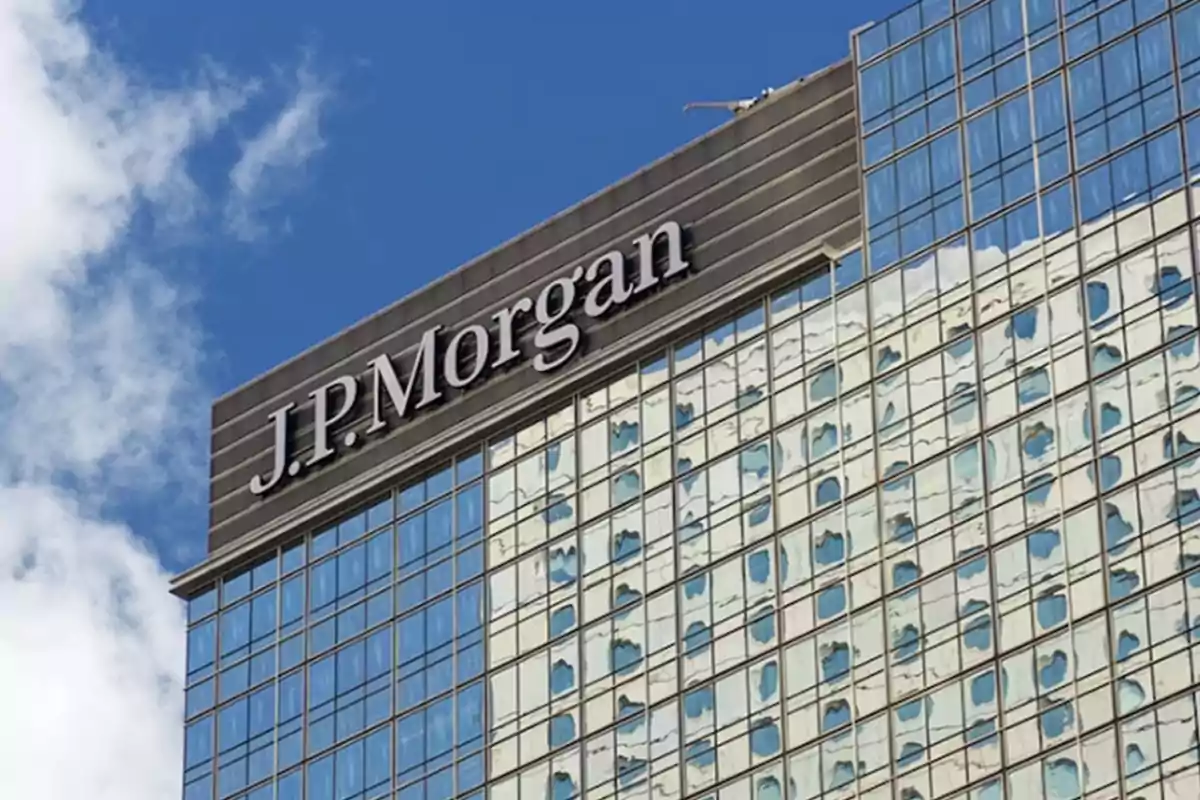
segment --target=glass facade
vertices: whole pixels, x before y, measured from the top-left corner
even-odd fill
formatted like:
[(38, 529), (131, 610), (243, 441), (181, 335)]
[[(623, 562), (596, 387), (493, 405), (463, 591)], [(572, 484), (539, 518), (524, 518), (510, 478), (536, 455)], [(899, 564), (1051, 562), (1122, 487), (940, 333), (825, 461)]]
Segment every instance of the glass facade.
[(927, 0), (854, 35), (865, 190), (863, 247), (771, 294), (755, 297), (712, 329), (677, 342), (544, 415), (463, 453), (331, 525), (311, 531), (195, 595), (189, 603), (185, 800), (505, 800), (603, 798), (988, 800), (1200, 797), (1200, 329), (1194, 292), (1200, 163), (1200, 1)]
[(185, 798), (226, 798), (372, 798), (390, 795), (394, 784), (407, 787), (401, 797), (449, 797), (482, 784), (484, 773), (484, 587), (482, 454), (469, 455), (232, 575), (189, 602), (189, 621)]
[[(872, 718), (855, 696), (842, 736), (844, 787), (798, 788), (798, 797), (840, 792), (918, 798), (1200, 798), (1196, 707), (1200, 668), (1191, 651), (1200, 634), (1200, 464), (1196, 462), (1197, 322), (1194, 293), (1200, 129), (1200, 3), (1177, 0), (926, 0), (854, 35), (865, 189), (864, 245), (871, 284), (871, 320), (887, 633), (892, 651), (886, 718)], [(890, 767), (871, 758), (880, 741)]]

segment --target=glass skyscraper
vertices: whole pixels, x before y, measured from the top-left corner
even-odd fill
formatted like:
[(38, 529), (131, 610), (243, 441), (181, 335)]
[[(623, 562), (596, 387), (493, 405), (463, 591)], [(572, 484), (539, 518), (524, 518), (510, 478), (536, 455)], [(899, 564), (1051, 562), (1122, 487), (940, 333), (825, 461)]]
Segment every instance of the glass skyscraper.
[[(1001, 0), (953, 5), (946, 0), (916, 5), (854, 36), (865, 183), (864, 224), (869, 266), (875, 461), (859, 471), (847, 440), (843, 471), (849, 493), (867, 488), (860, 518), (880, 527), (863, 555), (872, 583), (882, 562), (888, 660), (886, 702), (858, 677), (862, 647), (854, 636), (853, 694), (826, 744), (809, 747), (798, 797), (833, 791), (901, 797), (1199, 798), (1196, 692), (1200, 669), (1191, 652), (1200, 632), (1200, 487), (1195, 250), (1196, 193), (1188, 190), (1200, 169), (1200, 4), (1162, 1)], [(852, 635), (870, 618), (866, 610), (849, 612)], [(860, 599), (852, 566), (849, 596)], [(820, 709), (822, 727), (831, 721), (828, 703)]]
[[(889, 798), (1181, 800), (1200, 797), (1200, 348), (1195, 289), (1200, 143), (1200, 1), (926, 0), (852, 34), (852, 60), (770, 97), (703, 141), (736, 152), (795, 128), (791, 142), (727, 168), (733, 157), (679, 152), (714, 188), (758, 180), (726, 204), (691, 186), (674, 201), (694, 228), (688, 250), (699, 274), (651, 295), (653, 324), (618, 331), (619, 314), (596, 329), (603, 344), (582, 357), (591, 372), (530, 377), (523, 414), (471, 407), (447, 430), (413, 418), (429, 451), (392, 471), (370, 461), (373, 488), (350, 491), (332, 477), (309, 497), (303, 475), (277, 499), (221, 517), (226, 422), (214, 426), (214, 530), (249, 518), (238, 534), (211, 540), (210, 559), (177, 582), (189, 605), (184, 800), (464, 800)], [(736, 259), (767, 241), (788, 241), (733, 280)], [(623, 224), (559, 263), (563, 266), (637, 226)], [(818, 217), (843, 196), (855, 209), (846, 220)], [(724, 293), (684, 297), (707, 274)], [(301, 364), (283, 377), (299, 386), (320, 370)], [(485, 385), (461, 394), (443, 415), (492, 390)], [(231, 426), (265, 403), (255, 400), (228, 414)], [(727, 204), (744, 221), (708, 224)], [(254, 411), (254, 429), (269, 446), (266, 414)], [(574, 227), (544, 247), (570, 249)]]

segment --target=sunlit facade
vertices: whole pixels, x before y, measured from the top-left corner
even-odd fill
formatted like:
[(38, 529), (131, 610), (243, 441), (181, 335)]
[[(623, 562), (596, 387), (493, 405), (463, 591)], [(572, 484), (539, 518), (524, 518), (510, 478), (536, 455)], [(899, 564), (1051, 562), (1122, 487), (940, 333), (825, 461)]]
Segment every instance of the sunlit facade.
[(1200, 169), (1200, 52), (1200, 4), (1168, 1), (995, 0), (977, 3), (926, 1), (854, 36), (865, 187), (864, 227), (870, 285), (877, 460), (864, 482), (885, 481), (863, 508), (880, 519), (889, 662), (886, 712), (853, 666), (854, 699), (819, 749), (810, 749), (795, 795), (850, 794), (911, 798), (1199, 798), (1195, 634), (1200, 628), (1200, 466), (1193, 452), (1200, 437), (1200, 363), (1194, 290), (1196, 194), (1188, 189)]
[(1200, 798), (1200, 453), (1200, 336), (1194, 287), (1200, 160), (1200, 1), (929, 0), (852, 35), (862, 190), (862, 242), (768, 290), (744, 293), (714, 322), (664, 340), (541, 409), (449, 451), (321, 525), (300, 528), (190, 590), (184, 800), (708, 799), (712, 800), (1130, 798)]

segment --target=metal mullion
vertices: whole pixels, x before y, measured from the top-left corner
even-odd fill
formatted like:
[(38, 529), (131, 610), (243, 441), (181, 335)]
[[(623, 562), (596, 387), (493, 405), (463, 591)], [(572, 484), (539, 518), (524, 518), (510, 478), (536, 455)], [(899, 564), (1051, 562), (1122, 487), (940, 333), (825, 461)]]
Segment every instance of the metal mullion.
[[(1040, 178), (1039, 145), (1036, 128), (1036, 108), (1032, 81), (1027, 81), (1027, 98), (1030, 116), (1031, 149), (1033, 156), (1033, 163), (1040, 258), (1043, 277), (1043, 301), (1049, 318), (1051, 297), (1046, 234), (1044, 222), (1043, 192)], [(1066, 584), (1065, 599), (1067, 603), (1067, 634), (1074, 649), (1075, 645), (1074, 613), (1069, 574), (1070, 561), (1068, 537), (1060, 533), (1063, 549)], [(1051, 396), (1049, 406), (1052, 410), (1056, 434), (1060, 427), (1057, 384), (1054, 366), (1054, 331), (1047, 329), (1047, 354), (1051, 357), (1048, 372)], [(1058, 511), (1057, 517), (1059, 530), (1064, 532), (1066, 523), (1061, 454), (1057, 453), (1054, 466)], [(1078, 665), (1073, 665), (1071, 677), (1072, 693), (1071, 705), (1074, 713), (1079, 701)], [(1077, 727), (1074, 737), (1076, 763), (1081, 767), (1085, 764), (1081, 735)], [(1032, 52), (1026, 39), (1024, 49), (1028, 76), (1032, 74)], [(1036, 617), (1036, 598), (1031, 580), (1029, 612)], [(1026, 4), (1022, 3), (1023, 26), (1028, 30), (1028, 12)], [(1022, 467), (1022, 481), (1026, 471)], [(1026, 551), (1027, 562), (1031, 558)]]
[(460, 625), (457, 598), (460, 587), (457, 567), (459, 542), (457, 458), (452, 458), (450, 463), (451, 479), (451, 489), (449, 493), (451, 524), (451, 532), (448, 557), (450, 561), (451, 585), (450, 595), (451, 599), (451, 652), (450, 656), (451, 710), (450, 776), (452, 797), (459, 794), (458, 780), (459, 737), (458, 708), (460, 689), (457, 668), (458, 664)]
[[(1061, 63), (1053, 70), (1034, 79), (1027, 55), (1027, 73), (1025, 86), (995, 97), (968, 113), (964, 109), (960, 114), (960, 121), (966, 122), (995, 108), (1004, 101), (1015, 98), (1020, 91), (1027, 90), (1029, 85), (1038, 85), (1052, 79), (1051, 75), (1056, 72), (1066, 73), (1073, 67), (1128, 39), (1135, 38), (1140, 33), (1163, 21), (1168, 13), (1164, 12), (1148, 20), (1138, 23), (1120, 35), (1084, 53), (1068, 58), (1064, 41), (1060, 43)], [(921, 140), (889, 154), (886, 158), (870, 166), (872, 171), (916, 149), (933, 138), (933, 134), (927, 134)], [(1059, 37), (1065, 38), (1065, 26), (1060, 25), (1057, 32), (1038, 41), (1039, 46)], [(961, 54), (960, 52), (959, 67), (956, 73), (960, 80), (956, 81), (956, 90), (960, 90), (966, 85), (962, 79)], [(860, 138), (865, 138), (867, 134), (876, 132), (879, 128), (868, 131), (860, 125)], [(1024, 50), (1030, 50), (1029, 35), (1025, 32)], [(1021, 57), (1015, 55), (1004, 62), (1009, 64)], [(1027, 16), (1024, 6), (1022, 6), (1023, 18)], [(959, 11), (954, 17), (960, 18), (963, 12)], [(858, 64), (860, 73), (864, 66)], [(988, 71), (994, 71), (995, 64)], [(1143, 88), (1139, 82), (1139, 91)]]
[[(1188, 219), (1187, 231), (1188, 253), (1193, 265), (1191, 279), (1193, 286), (1193, 310), (1197, 309), (1194, 299), (1196, 245), (1195, 236), (1195, 228), (1192, 223), (1194, 203), (1190, 172), (1186, 128), (1183, 122), (1183, 85), (1180, 66), (1179, 49), (1175, 9), (1171, 8), (1167, 23), (1170, 36), (1172, 77), (1174, 83), (1176, 121), (1174, 125), (1180, 146), (1179, 152), (1181, 161), (1180, 165), (1185, 207)], [(1172, 437), (1173, 445), (1175, 439), (1177, 411), (1168, 389), (1169, 406), (1167, 410), (1168, 420), (1168, 436)], [(1159, 233), (1152, 209), (1151, 212), (1151, 223), (1153, 227), (1154, 242), (1155, 272), (1156, 276), (1160, 274)], [(1159, 757), (1157, 766), (1161, 767), (1164, 761), (1161, 726), (1155, 724), (1154, 739)], [(1176, 462), (1166, 468), (1170, 470), (1172, 484), (1177, 497), (1179, 492), (1178, 453), (1174, 453)], [(1177, 519), (1172, 522), (1179, 528), (1179, 532), (1174, 535), (1180, 539), (1178, 544), (1181, 554), (1183, 550), (1183, 523)], [(1169, 359), (1164, 359), (1164, 378), (1169, 388), (1171, 382), (1170, 363)], [(1185, 620), (1187, 619), (1187, 595), (1185, 590), (1182, 598)], [(1161, 325), (1165, 325), (1165, 317), (1160, 298), (1159, 316)], [(1150, 599), (1153, 594), (1149, 591), (1146, 595), (1147, 616), (1150, 616)], [(1194, 328), (1198, 320), (1194, 312), (1192, 321)], [(1154, 711), (1157, 724), (1158, 708)], [(1152, 661), (1150, 669), (1157, 671)], [(1114, 706), (1114, 712), (1119, 711), (1119, 706)], [(1151, 636), (1151, 648), (1155, 645)], [(1153, 198), (1149, 206), (1153, 209)], [(1112, 685), (1116, 685), (1115, 674)], [(1193, 702), (1193, 714), (1196, 707)]]
[(283, 581), (282, 558), (282, 546), (276, 546), (273, 550), (275, 554), (276, 572), (274, 583), (276, 593), (275, 602), (275, 627), (273, 648), (274, 652), (273, 679), (273, 714), (274, 718), (272, 724), (272, 773), (270, 779), (272, 783), (277, 782), (280, 773), (279, 762), (279, 729), (280, 683), (281, 667), (279, 659), (282, 639), (282, 593)]
[[(1184, 135), (1180, 151), (1182, 160), (1181, 164), (1184, 190), (1186, 195), (1185, 204), (1189, 209), (1189, 220), (1191, 216), (1190, 208), (1193, 203), (1188, 178), (1186, 135)], [(1176, 110), (1178, 114), (1181, 86), (1176, 50), (1177, 46), (1177, 40), (1172, 30), (1172, 66), (1176, 89)], [(1147, 247), (1154, 247), (1157, 266), (1157, 248), (1160, 243), (1160, 238), (1163, 234), (1158, 231), (1153, 219), (1153, 210), (1156, 203), (1151, 194), (1151, 198), (1147, 201), (1146, 206), (1151, 213), (1152, 235), (1152, 243)], [(1109, 689), (1114, 708), (1118, 707), (1116, 703), (1117, 686), (1115, 665), (1109, 660)], [(1112, 613), (1114, 605), (1110, 597), (1106, 602), (1105, 613), (1109, 642), (1115, 641), (1113, 637), (1113, 629)], [(1097, 505), (1100, 527), (1102, 531), (1104, 522), (1103, 511), (1103, 502), (1104, 498), (1098, 487), (1098, 496)], [(1094, 443), (1094, 450), (1093, 475), (1099, 476), (1099, 443)], [(1110, 568), (1108, 564), (1109, 554), (1106, 547), (1102, 554), (1105, 575), (1109, 574)], [(1123, 740), (1123, 734), (1120, 725), (1114, 725), (1115, 738), (1118, 743)], [(1118, 790), (1123, 798), (1127, 793), (1124, 778), (1120, 777)], [(1149, 140), (1149, 136), (1143, 136), (1132, 146), (1125, 149), (1131, 151), (1133, 147), (1142, 146)], [(1095, 405), (1093, 401), (1093, 429), (1097, 430)], [(1172, 124), (1176, 129), (1177, 136), (1181, 134), (1179, 127), (1179, 122), (1178, 117)], [(1161, 348), (1155, 348), (1160, 354), (1170, 347), (1168, 343)], [(1168, 417), (1173, 417), (1173, 404), (1167, 408)], [(1189, 230), (1189, 241), (1194, 237), (1194, 231)], [(1158, 312), (1160, 326), (1162, 323), (1161, 308)], [(1194, 243), (1193, 242), (1189, 253), (1195, 254)], [(1105, 591), (1107, 596), (1109, 590), (1108, 584), (1105, 580)], [(1133, 396), (1131, 391), (1128, 396), (1131, 404)], [(1171, 376), (1167, 375), (1165, 379), (1169, 382)], [(1091, 369), (1090, 360), (1087, 367)], [(1124, 336), (1124, 325), (1121, 330)], [(1119, 252), (1117, 258), (1121, 258)], [(1148, 479), (1149, 475), (1143, 477)], [(1089, 384), (1093, 383), (1089, 379)]]
[[(1076, 145), (1076, 125), (1071, 87), (1070, 65), (1103, 51), (1103, 46), (1070, 63), (1064, 58), (1063, 70), (1067, 133), (1067, 155), (1074, 190), (1072, 199), (1075, 219), (1075, 247), (1079, 266), (1077, 279), (1082, 293), (1086, 265), (1084, 259), (1082, 202), (1080, 197), (1079, 166)], [(1090, 466), (1095, 480), (1095, 492), (1091, 500), (1094, 505), (1098, 532), (1102, 535), (1105, 525), (1102, 493), (1099, 488), (1099, 443), (1095, 434), (1100, 430), (1094, 372), (1092, 362), (1092, 327), (1085, 312), (1083, 316), (1083, 339), (1086, 350), (1085, 367), (1090, 420), (1092, 433)], [(1110, 566), (1108, 548), (1103, 546), (1100, 555), (1100, 566), (1103, 576), (1104, 606), (1103, 610), (1107, 640), (1110, 644), (1114, 641), (1112, 615), (1113, 603), (1108, 584)], [(1119, 708), (1116, 692), (1115, 672), (1110, 651), (1106, 666), (1108, 674), (1109, 700), (1114, 710)], [(1118, 775), (1117, 796), (1124, 800), (1125, 794), (1123, 782)], [(1066, 25), (1059, 34), (1064, 55), (1066, 55)], [(1103, 72), (1099, 75), (1101, 96), (1107, 97)], [(1119, 731), (1114, 721), (1114, 740), (1119, 748)], [(1076, 756), (1081, 748), (1081, 738), (1077, 735)]]
[[(642, 360), (638, 360), (634, 367), (637, 387), (634, 399), (631, 404), (637, 415), (638, 425), (637, 457), (635, 462), (638, 466), (639, 492), (636, 502), (639, 508), (638, 515), (641, 539), (639, 564), (632, 570), (640, 573), (640, 596), (643, 657), (642, 674), (629, 682), (640, 681), (646, 702), (641, 713), (644, 727), (644, 747), (646, 775), (645, 780), (647, 787), (653, 778), (652, 762), (650, 755), (650, 724), (652, 710), (650, 700), (650, 655), (649, 628), (651, 624), (646, 569), (649, 556), (647, 543), (645, 515), (647, 488), (646, 453), (644, 407), (644, 398), (642, 386)], [(614, 749), (620, 745), (614, 728)], [(619, 723), (624, 720), (619, 713), (613, 713)], [(612, 421), (610, 417), (608, 430), (611, 442)], [(620, 771), (615, 774), (615, 782), (620, 783)]]
[[(1197, 213), (1190, 163), (1189, 143), (1187, 133), (1187, 122), (1183, 106), (1183, 80), (1180, 62), (1177, 18), (1179, 9), (1171, 7), (1168, 25), (1171, 37), (1172, 76), (1175, 84), (1177, 121), (1176, 126), (1181, 139), (1180, 147), (1183, 184), (1189, 227)], [(1191, 252), (1195, 254), (1195, 241)], [(1200, 120), (1194, 113), (1191, 118)]]
[[(741, 405), (742, 392), (741, 371), (739, 356), (742, 351), (750, 352), (756, 338), (752, 337), (746, 342), (740, 341), (737, 330), (739, 316), (735, 317), (734, 354), (734, 378), (735, 390), (733, 419), (737, 428), (738, 482), (738, 512), (740, 541), (737, 549), (738, 555), (729, 562), (740, 561), (743, 587), (746, 587), (746, 559), (752, 548), (748, 547), (745, 519), (746, 507), (746, 496), (741, 465), (741, 456), (746, 446), (742, 436), (742, 419), (744, 410)], [(731, 674), (742, 670), (745, 677), (743, 696), (747, 713), (745, 718), (748, 761), (753, 762), (751, 739), (754, 730), (753, 691), (750, 685), (750, 668), (761, 655), (752, 658), (748, 652), (749, 629), (751, 624), (751, 609), (748, 604), (747, 589), (743, 589), (743, 606), (740, 612), (742, 622), (740, 635), (746, 646), (747, 658), (731, 668)], [(763, 338), (764, 356), (769, 357), (767, 346), (768, 314), (764, 300), (760, 296), (758, 306), (763, 315)], [(752, 766), (745, 771), (750, 781), (749, 774), (754, 771)], [(778, 614), (773, 602), (772, 614)], [(772, 566), (773, 572), (777, 563), (773, 559)], [(735, 721), (730, 727), (739, 723)]]
[[(927, 584), (918, 579), (918, 583), (910, 588), (890, 594), (891, 598), (901, 602), (903, 596), (912, 593), (916, 598), (916, 614), (918, 622), (918, 649), (917, 656), (920, 660), (921, 680), (921, 695), (927, 693), (927, 654), (928, 638), (924, 616)], [(905, 430), (898, 436), (893, 437), (892, 441), (907, 439), (907, 455), (911, 462), (913, 458), (914, 416), (910, 366), (906, 352), (904, 366), (884, 377), (889, 378), (903, 373), (905, 400), (908, 409)], [(901, 295), (905, 302), (905, 306), (900, 333), (905, 336), (905, 349), (907, 352), (907, 341), (906, 334), (910, 327), (907, 300), (904, 296), (903, 273), (901, 272)], [(877, 497), (881, 497), (885, 486), (895, 479), (883, 480), (883, 468), (877, 460), (876, 465), (876, 475)], [(928, 716), (922, 708), (924, 751), (928, 752), (930, 736)], [(911, 492), (909, 510), (916, 516), (917, 493), (915, 486), (915, 472), (911, 473), (913, 488)], [(920, 558), (920, 533), (917, 533), (918, 543), (911, 551), (919, 573), (921, 573)], [(881, 540), (881, 563), (884, 584), (886, 588), (888, 559), (883, 555), (883, 543)], [(929, 763), (904, 774), (916, 776), (924, 770), (929, 777)], [(880, 379), (876, 366), (877, 362), (872, 358), (873, 385)], [(898, 710), (899, 705), (894, 710), (889, 702), (889, 720), (892, 711)], [(941, 295), (938, 291), (939, 305)], [(920, 521), (918, 516), (917, 521), (918, 526)]]
[[(778, 640), (775, 650), (779, 678), (778, 691), (779, 724), (781, 749), (779, 765), (783, 785), (787, 787), (790, 771), (787, 760), (791, 750), (788, 720), (788, 680), (784, 644), (787, 638), (784, 626), (783, 597), (784, 591), (780, 571), (782, 546), (778, 524), (779, 506), (779, 481), (776, 456), (778, 425), (776, 410), (776, 368), (773, 345), (773, 333), (779, 328), (772, 316), (771, 295), (763, 299), (765, 317), (764, 334), (765, 360), (767, 376), (767, 403), (768, 435), (767, 441), (770, 460), (771, 480), (769, 494), (772, 512), (771, 552), (775, 601), (774, 612), (778, 621)], [(801, 353), (803, 353), (803, 328), (800, 319), (802, 300), (797, 287), (797, 312), (796, 319), (801, 329)], [(833, 287), (836, 298), (836, 281)]]
[[(304, 593), (302, 623), (298, 636), (302, 638), (302, 643), (304, 656), (297, 671), (302, 675), (303, 692), (300, 719), (301, 728), (300, 743), (300, 763), (296, 767), (303, 790), (307, 795), (307, 769), (309, 753), (311, 674), (312, 654), (309, 650), (309, 637), (311, 626), (312, 565), (311, 552), (312, 530), (305, 533), (303, 538), (306, 558), (302, 573), (304, 577)], [(337, 558), (330, 554), (327, 558)]]
[[(587, 623), (584, 617), (583, 586), (586, 575), (577, 565), (577, 575), (574, 586), (576, 619), (574, 629), (575, 653), (581, 677), (576, 693), (576, 707), (579, 717), (581, 734), (577, 745), (579, 756), (578, 765), (579, 792), (581, 797), (586, 793), (588, 760), (587, 739), (583, 732), (587, 730), (584, 718), (586, 708), (585, 697), (586, 655), (583, 645)], [(582, 432), (583, 422), (580, 407), (582, 393), (573, 391), (570, 395), (571, 417), (572, 421), (571, 436), (574, 440), (573, 476), (575, 513), (574, 518), (574, 538), (576, 546), (577, 564), (583, 564), (583, 538), (582, 503), (584, 491), (582, 468), (582, 453), (583, 445)], [(555, 756), (551, 756), (551, 765)], [(490, 756), (490, 746), (487, 750)]]
[[(854, 785), (856, 794), (860, 789), (858, 731), (858, 712), (854, 633), (854, 599), (852, 589), (853, 540), (851, 536), (848, 511), (849, 493), (848, 477), (846, 471), (846, 451), (848, 444), (845, 440), (845, 433), (842, 361), (836, 280), (836, 263), (830, 262), (825, 268), (828, 272), (831, 286), (833, 325), (833, 361), (836, 383), (835, 401), (837, 409), (838, 475), (841, 488), (839, 502), (845, 546), (844, 574), (841, 579), (846, 603), (847, 636), (851, 662), (849, 666), (849, 697), (851, 709), (850, 732), (851, 749), (854, 768)], [(803, 338), (804, 327), (802, 320), (801, 333)]]
[[(213, 725), (211, 739), (213, 752), (211, 757), (212, 799), (219, 798), (220, 757), (219, 724), (220, 710), (222, 705), (220, 700), (222, 663), (221, 642), (222, 620), (226, 609), (223, 601), (225, 577), (222, 577), (217, 583), (217, 609), (213, 616), (214, 627), (213, 640), (214, 644), (213, 669), (214, 702), (212, 712)], [(307, 719), (307, 691), (304, 714)], [(307, 731), (303, 738), (307, 738)]]
[[(995, 572), (991, 567), (993, 545), (990, 514), (989, 477), (984, 417), (986, 398), (980, 334), (978, 303), (974, 299), (978, 293), (978, 281), (973, 244), (978, 225), (973, 222), (973, 202), (971, 198), (971, 184), (968, 175), (969, 166), (966, 127), (965, 97), (960, 93), (959, 151), (964, 177), (964, 195), (963, 199), (966, 221), (966, 242), (970, 262), (968, 283), (971, 302), (971, 332), (976, 398), (976, 432), (972, 438), (979, 453), (979, 464), (981, 487), (980, 516), (986, 538), (986, 551), (989, 562), (989, 591), (993, 618), (995, 618), (999, 593)], [(1000, 774), (1004, 774), (1009, 763), (1006, 741), (1005, 712), (1000, 678), (1001, 668), (998, 646), (989, 662), (997, 688), (996, 717), (996, 742), (999, 748)], [(953, 494), (950, 532), (953, 537), (958, 526), (953, 523)], [(961, 35), (957, 39), (961, 65)], [(955, 479), (951, 468), (951, 486)], [(961, 646), (961, 632), (957, 637)]]
[[(873, 287), (879, 279), (875, 272), (870, 255), (870, 240), (868, 220), (866, 176), (863, 167), (865, 156), (864, 137), (860, 124), (860, 132), (856, 139), (859, 169), (863, 184), (859, 195), (860, 215), (863, 222), (861, 248), (863, 267), (863, 283), (866, 329), (864, 338), (868, 354), (872, 353), (876, 336), (874, 316)], [(890, 669), (892, 654), (888, 632), (889, 606), (885, 593), (881, 592), (880, 605), (884, 628), (883, 650), (885, 703), (885, 730), (889, 781), (894, 786), (896, 778), (894, 741), (895, 734), (892, 716), (893, 693)], [(876, 429), (878, 418), (877, 386), (873, 358), (870, 362), (871, 374), (869, 384), (870, 412), (872, 417), (871, 434), (877, 448), (879, 435)], [(952, 15), (950, 23), (955, 45), (956, 75), (961, 69), (961, 52), (956, 21)], [(872, 490), (878, 512), (882, 515), (878, 487), (878, 472)], [(960, 120), (962, 111), (962, 95), (956, 80), (954, 87)], [(855, 71), (855, 89), (861, 109), (861, 87), (858, 78), (862, 71)], [(881, 535), (879, 571), (884, 571), (883, 544)], [(816, 714), (820, 715), (821, 693), (816, 691)], [(838, 430), (839, 443), (843, 444), (844, 430)], [(851, 684), (853, 693), (853, 664), (851, 664)], [(856, 767), (855, 780), (857, 790), (859, 779)], [(801, 324), (801, 347), (803, 347), (803, 328)], [(813, 592), (817, 592), (814, 573)], [(835, 351), (838, 337), (835, 331)], [(818, 764), (821, 751), (817, 750)], [(956, 122), (956, 127), (961, 128), (961, 123)], [(790, 696), (784, 693), (785, 701)], [(837, 319), (835, 308), (835, 326)]]
[[(493, 735), (490, 708), (491, 679), (493, 675), (490, 646), (492, 621), (491, 614), (490, 578), (493, 573), (490, 555), (491, 524), (490, 511), (490, 480), (493, 470), (489, 440), (484, 439), (480, 446), (481, 458), (480, 490), (481, 504), (481, 547), (482, 573), (480, 577), (482, 607), (481, 612), (481, 644), (483, 672), (479, 679), (482, 685), (482, 734), (481, 751), (483, 780), (486, 787), (492, 776), (492, 743)], [(516, 443), (514, 434), (513, 444), (514, 452), (514, 526), (515, 522), (515, 453)]]

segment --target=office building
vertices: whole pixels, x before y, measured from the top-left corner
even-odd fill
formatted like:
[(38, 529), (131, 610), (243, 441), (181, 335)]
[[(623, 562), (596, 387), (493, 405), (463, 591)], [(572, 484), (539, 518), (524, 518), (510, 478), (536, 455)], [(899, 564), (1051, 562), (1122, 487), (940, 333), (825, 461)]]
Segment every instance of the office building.
[(1200, 797), (1196, 702), (1200, 676), (1200, 369), (1195, 281), (1200, 155), (1200, 1), (926, 0), (851, 35), (851, 58), (774, 93), (710, 134), (215, 402), (209, 557), (175, 584), (190, 606), (184, 800), (296, 800), (611, 798), (1179, 799)]

